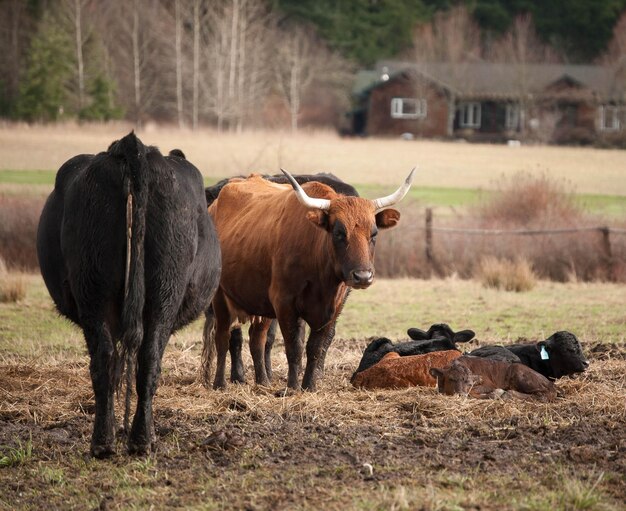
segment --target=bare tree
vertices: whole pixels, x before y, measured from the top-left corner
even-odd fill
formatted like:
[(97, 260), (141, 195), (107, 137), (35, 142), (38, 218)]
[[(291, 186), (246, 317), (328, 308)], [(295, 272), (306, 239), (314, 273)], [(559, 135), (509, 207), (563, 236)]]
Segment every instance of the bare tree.
[(200, 66), (200, 36), (202, 19), (201, 14), (202, 0), (193, 0), (192, 22), (193, 38), (193, 60), (192, 83), (192, 126), (194, 130), (198, 128), (199, 92)]
[[(429, 74), (429, 66), (435, 63), (445, 63), (450, 64), (450, 71), (453, 84), (459, 83), (466, 78), (466, 71), (468, 63), (481, 59), (480, 29), (464, 6), (460, 5), (449, 10), (438, 12), (430, 23), (418, 25), (414, 34), (413, 44), (415, 60), (422, 72)], [(452, 135), (454, 123), (456, 98), (452, 87), (448, 97), (448, 116), (447, 129), (448, 135)]]
[(216, 119), (218, 132), (227, 126), (238, 131), (242, 130), (245, 122), (252, 120), (253, 112), (259, 103), (258, 96), (266, 94), (268, 89), (267, 80), (270, 55), (270, 32), (273, 25), (273, 16), (266, 1), (260, 0), (231, 0), (209, 4), (206, 23), (199, 36), (199, 44), (203, 59), (198, 74), (203, 94), (203, 110)]
[(114, 73), (117, 78), (120, 100), (139, 128), (146, 117), (158, 118), (171, 116), (172, 105), (176, 104), (171, 92), (176, 89), (175, 77), (170, 64), (176, 59), (171, 43), (175, 36), (175, 24), (170, 14), (158, 0), (110, 0), (107, 4), (106, 19), (101, 22), (103, 37), (115, 67)]
[(94, 2), (91, 0), (63, 0), (56, 11), (56, 15), (61, 26), (67, 33), (71, 34), (73, 40), (76, 71), (75, 73), (76, 79), (75, 91), (77, 100), (77, 110), (79, 111), (86, 105), (86, 77), (84, 56), (86, 43), (90, 38), (93, 31), (93, 19), (86, 12), (89, 6), (93, 7)]
[[(609, 68), (613, 74), (613, 86), (612, 95), (616, 101), (623, 103), (626, 102), (626, 12), (624, 12), (614, 27), (613, 31), (613, 35), (605, 53), (599, 58), (599, 63)], [(626, 126), (626, 111), (622, 111), (622, 121)]]
[(414, 51), (417, 62), (437, 62), (464, 63), (478, 60), (481, 56), (480, 29), (464, 6), (460, 5), (449, 10), (438, 12), (430, 23), (420, 25), (416, 28), (414, 36)]
[(29, 12), (27, 3), (22, 0), (5, 0), (0, 3), (0, 49), (0, 67), (3, 71), (0, 86), (3, 86), (4, 90), (0, 89), (0, 93), (6, 95), (0, 100), (2, 104), (2, 99), (9, 104), (16, 99), (19, 89), (21, 71), (23, 67), (23, 57), (31, 37), (35, 30), (35, 23)]
[(303, 97), (311, 86), (318, 80), (332, 81), (333, 77), (345, 69), (345, 63), (336, 55), (330, 51), (311, 28), (300, 25), (294, 25), (280, 32), (277, 37), (273, 62), (276, 86), (288, 109), (290, 115), (292, 132), (296, 132), (298, 128), (298, 120), (301, 109)]
[(181, 10), (181, 0), (175, 0), (175, 41), (176, 63), (176, 86), (177, 108), (177, 112), (179, 127), (183, 128), (184, 124), (183, 101), (183, 51), (182, 47), (183, 31), (183, 16)]
[[(547, 63), (556, 63), (561, 61), (560, 55), (550, 46), (542, 42), (536, 32), (531, 14), (524, 14), (516, 17), (511, 27), (500, 39), (495, 41), (487, 51), (487, 58), (494, 62), (500, 62), (514, 66), (516, 76), (515, 85), (515, 91), (519, 105), (519, 124), (523, 136), (526, 132), (527, 118), (534, 106), (532, 92), (531, 73), (530, 68), (532, 64)], [(552, 121), (540, 121), (548, 126), (543, 130), (549, 130)], [(545, 133), (541, 137), (546, 138)]]
[(561, 58), (554, 48), (542, 42), (537, 34), (533, 21), (532, 15), (528, 13), (516, 16), (510, 29), (499, 39), (495, 41), (487, 51), (487, 57), (490, 61), (524, 65), (531, 63), (556, 63), (561, 61)]

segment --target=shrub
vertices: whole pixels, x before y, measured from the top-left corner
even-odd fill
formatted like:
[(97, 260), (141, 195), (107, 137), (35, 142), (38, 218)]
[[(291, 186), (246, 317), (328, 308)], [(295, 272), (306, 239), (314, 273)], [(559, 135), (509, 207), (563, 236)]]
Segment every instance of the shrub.
[[(537, 278), (563, 282), (573, 280), (587, 281), (604, 280), (626, 281), (626, 235), (610, 235), (611, 258), (609, 259), (601, 231), (593, 228), (604, 225), (604, 221), (586, 214), (572, 193), (568, 191), (566, 186), (545, 176), (533, 177), (527, 174), (518, 174), (509, 180), (501, 182), (499, 191), (489, 195), (486, 201), (461, 213), (443, 212), (441, 208), (434, 210), (431, 259), (426, 258), (425, 223), (424, 207), (415, 202), (404, 202), (400, 205), (402, 220), (398, 227), (381, 235), (376, 251), (376, 272), (381, 277), (408, 276), (422, 278), (434, 276), (446, 277), (455, 274), (462, 278), (478, 278), (482, 260), (489, 256), (499, 260), (513, 261), (519, 259), (527, 261)], [(517, 229), (541, 231), (559, 229), (574, 229), (592, 228), (587, 231), (562, 232), (557, 234), (516, 235), (506, 232)], [(474, 229), (473, 233), (436, 231), (438, 227), (461, 229)], [(498, 235), (476, 233), (481, 229), (495, 229), (504, 231)], [(624, 222), (610, 221), (614, 227), (626, 227)]]
[(38, 269), (38, 264), (36, 250), (36, 236), (38, 223), (44, 200), (40, 197), (0, 195), (0, 257), (4, 259), (7, 267), (27, 271), (33, 271)]
[(481, 260), (478, 271), (480, 280), (482, 281), (483, 286), (517, 292), (528, 291), (534, 288), (536, 284), (536, 279), (531, 266), (525, 259), (519, 259), (514, 261), (500, 260), (494, 257), (488, 256)]
[(499, 184), (497, 193), (469, 213), (475, 214), (484, 227), (490, 227), (495, 224), (501, 227), (522, 227), (548, 225), (572, 226), (577, 224), (583, 215), (583, 211), (576, 201), (574, 194), (563, 184), (555, 181), (544, 174), (537, 177), (520, 171), (508, 180), (502, 180)]
[(6, 267), (4, 261), (0, 257), (0, 303), (13, 303), (22, 300), (26, 295), (26, 282), (21, 274), (11, 274)]

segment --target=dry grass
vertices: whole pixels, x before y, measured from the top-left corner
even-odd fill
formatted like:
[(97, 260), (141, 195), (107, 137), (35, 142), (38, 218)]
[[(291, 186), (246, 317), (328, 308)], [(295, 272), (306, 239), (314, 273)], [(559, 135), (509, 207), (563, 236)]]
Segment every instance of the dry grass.
[[(60, 348), (51, 342), (52, 332), (37, 329), (52, 313), (48, 299), (35, 300), (44, 292), (40, 277), (30, 276), (31, 286), (24, 306), (2, 305), (0, 311), (0, 362), (0, 457), (32, 439), (31, 455), (22, 462), (0, 470), (0, 509), (76, 508), (139, 509), (347, 509), (472, 509), (495, 510), (540, 509), (617, 509), (626, 490), (623, 427), (626, 422), (626, 360), (622, 316), (623, 288), (615, 284), (558, 284), (541, 282), (528, 294), (503, 293), (463, 280), (379, 280), (371, 290), (352, 293), (327, 357), (325, 374), (316, 393), (285, 394), (287, 367), (283, 344), (278, 340), (272, 355), (276, 380), (271, 386), (229, 385), (225, 391), (210, 391), (198, 383), (202, 326), (195, 324), (174, 335), (167, 346), (154, 406), (158, 448), (153, 456), (136, 458), (126, 455), (122, 439), (117, 446), (118, 456), (104, 462), (86, 457), (93, 422), (94, 402), (84, 341), (76, 334)], [(353, 388), (348, 381), (371, 334), (397, 338), (408, 326), (424, 326), (446, 320), (455, 328), (473, 328), (482, 343), (509, 342), (521, 335), (543, 338), (559, 328), (575, 331), (592, 363), (589, 371), (577, 378), (558, 380), (559, 398), (553, 403), (472, 400), (462, 396), (442, 396), (433, 388), (370, 391)], [(248, 380), (254, 380), (250, 354), (243, 350)], [(611, 333), (597, 331), (598, 323), (612, 324)], [(36, 343), (35, 350), (20, 350), (22, 343)], [(121, 396), (115, 410), (120, 418), (124, 403)], [(514, 317), (519, 325), (498, 329)], [(25, 329), (13, 325), (22, 317)]]
[(528, 291), (534, 288), (536, 284), (536, 278), (529, 262), (524, 259), (517, 259), (512, 261), (506, 260), (500, 260), (494, 257), (488, 256), (480, 260), (480, 263), (477, 276), (484, 286), (507, 291), (512, 291), (519, 292)]
[(26, 295), (26, 281), (23, 275), (21, 274), (9, 272), (3, 259), (0, 256), (0, 303), (14, 303), (23, 300)]
[[(515, 424), (504, 430), (536, 425), (539, 416), (542, 424), (552, 427), (577, 425), (585, 416), (600, 417), (611, 425), (626, 424), (626, 361), (622, 358), (594, 360), (589, 371), (576, 379), (558, 380), (559, 398), (554, 404), (540, 404), (534, 401), (503, 400), (483, 401), (460, 396), (440, 396), (434, 387), (419, 387), (397, 390), (359, 390), (350, 385), (349, 378), (360, 357), (360, 350), (348, 348), (344, 341), (339, 341), (355, 363), (349, 367), (336, 361), (328, 365), (318, 393), (276, 394), (284, 388), (287, 369), (282, 348), (274, 351), (273, 360), (279, 379), (269, 387), (230, 384), (225, 391), (208, 390), (198, 382), (199, 351), (180, 347), (168, 348), (163, 364), (164, 369), (155, 403), (155, 409), (174, 409), (183, 418), (203, 418), (208, 414), (231, 415), (243, 412), (257, 416), (277, 416), (298, 422), (312, 420), (323, 425), (345, 426), (378, 422), (384, 423), (393, 436), (406, 434), (408, 429), (420, 428), (419, 424), (407, 424), (405, 415), (398, 410), (412, 410), (418, 423), (428, 417), (423, 427), (431, 428), (433, 434), (442, 435), (446, 432), (475, 427), (482, 428), (485, 421), (505, 421), (515, 416)], [(42, 425), (66, 421), (82, 413), (93, 414), (93, 400), (87, 358), (79, 358), (41, 364), (36, 360), (7, 356), (0, 364), (3, 379), (0, 417), (33, 421)], [(120, 396), (117, 408), (118, 415), (122, 412), (123, 400)], [(247, 365), (248, 379), (253, 373), (253, 366)]]
[[(331, 132), (303, 132), (293, 135), (277, 131), (246, 132), (240, 135), (203, 129), (196, 132), (165, 127), (149, 126), (137, 133), (145, 143), (159, 146), (164, 152), (178, 146), (205, 175), (215, 179), (254, 171), (275, 173), (280, 167), (299, 173), (330, 171), (349, 182), (365, 184), (384, 184), (391, 187), (399, 185), (414, 165), (420, 165), (415, 177), (415, 186), (494, 189), (502, 176), (509, 177), (521, 171), (538, 176), (548, 171), (555, 180), (569, 182), (577, 193), (626, 195), (626, 182), (623, 171), (626, 166), (626, 155), (624, 151), (569, 147), (527, 146), (513, 148), (502, 145), (471, 144), (431, 141), (405, 141), (394, 139), (343, 139)], [(0, 127), (0, 169), (55, 169), (75, 154), (99, 152), (106, 149), (111, 141), (129, 132), (133, 127), (126, 124), (94, 125), (18, 126), (8, 124)]]

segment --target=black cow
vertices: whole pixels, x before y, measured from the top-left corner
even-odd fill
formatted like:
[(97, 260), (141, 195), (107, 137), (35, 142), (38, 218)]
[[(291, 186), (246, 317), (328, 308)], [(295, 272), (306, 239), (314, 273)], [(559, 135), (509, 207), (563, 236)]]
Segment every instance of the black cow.
[[(589, 364), (582, 351), (580, 343), (574, 334), (566, 331), (560, 331), (555, 333), (546, 340), (536, 343), (516, 344), (505, 347), (518, 357), (523, 364), (533, 369), (548, 378), (557, 379), (567, 375), (584, 372), (588, 368)], [(470, 355), (479, 356), (490, 358), (490, 351), (483, 348), (471, 352)]]
[(514, 353), (505, 347), (500, 345), (494, 346), (484, 346), (476, 349), (470, 352), (469, 355), (475, 356), (501, 361), (515, 363), (521, 363), (521, 359)]
[(127, 398), (124, 422), (127, 433), (131, 377), (136, 362), (137, 407), (128, 438), (128, 450), (132, 453), (148, 453), (155, 441), (152, 408), (164, 350), (171, 333), (189, 323), (208, 307), (219, 282), (221, 258), (217, 234), (208, 212), (200, 172), (180, 154), (164, 157), (155, 147), (146, 147), (132, 132), (97, 155), (79, 155), (67, 161), (58, 171), (54, 188), (42, 212), (37, 235), (37, 250), (43, 278), (59, 312), (82, 328), (90, 356), (90, 371), (95, 397), (95, 418), (90, 451), (97, 458), (113, 454), (115, 437), (114, 392), (119, 387), (126, 367)]
[[(236, 327), (231, 330), (229, 342), (229, 351), (231, 359), (231, 373), (230, 380), (234, 383), (245, 383), (245, 371), (242, 358), (243, 335), (240, 327)], [(331, 187), (337, 192), (345, 195), (358, 197), (359, 195), (356, 189), (331, 173), (318, 173), (316, 174), (302, 174), (293, 176), (299, 184), (314, 181), (323, 183)], [(271, 353), (275, 339), (278, 322), (274, 318), (269, 328), (266, 341), (264, 355), (267, 377), (272, 380)], [(217, 198), (221, 189), (234, 178), (228, 178), (204, 189), (208, 205), (212, 204)], [(290, 184), (288, 179), (283, 173), (274, 175), (264, 175), (263, 178), (269, 181), (281, 184)], [(298, 337), (303, 344), (305, 333), (305, 323), (301, 319), (298, 324)], [(212, 309), (208, 309), (207, 314), (207, 321), (205, 325), (212, 329)], [(244, 176), (238, 176), (233, 179), (240, 178), (244, 179)], [(205, 332), (205, 336), (210, 334)]]
[[(331, 187), (337, 192), (345, 195), (358, 197), (359, 195), (355, 188), (343, 181), (332, 173), (322, 173), (313, 174), (302, 174), (293, 176), (299, 184), (303, 184), (307, 182), (314, 181), (323, 183)], [(205, 193), (208, 205), (212, 204), (219, 195), (221, 189), (233, 179), (245, 179), (246, 176), (239, 175), (232, 178), (226, 178), (219, 181), (214, 185), (205, 188)], [(289, 180), (283, 173), (272, 175), (263, 175), (263, 178), (269, 181), (281, 184), (290, 184)]]
[(457, 342), (469, 342), (476, 334), (470, 330), (455, 332), (446, 324), (434, 324), (426, 331), (415, 328), (408, 329), (408, 334), (414, 340), (393, 344), (388, 338), (379, 338), (372, 341), (365, 349), (360, 363), (351, 380), (360, 372), (376, 364), (389, 352), (395, 352), (402, 356), (418, 355), (438, 351), (457, 350)]
[(448, 324), (442, 323), (440, 324), (432, 324), (427, 331), (416, 328), (408, 328), (407, 333), (412, 340), (425, 340), (443, 338), (456, 342), (469, 342), (476, 334), (471, 330), (465, 330), (457, 332), (452, 331)]

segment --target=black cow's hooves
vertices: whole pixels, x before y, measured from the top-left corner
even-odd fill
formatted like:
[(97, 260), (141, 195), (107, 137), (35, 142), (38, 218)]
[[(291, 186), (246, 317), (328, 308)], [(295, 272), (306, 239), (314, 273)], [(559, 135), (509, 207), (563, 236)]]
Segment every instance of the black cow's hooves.
[(287, 387), (274, 392), (274, 396), (279, 398), (297, 395), (297, 394), (301, 393), (302, 389), (300, 388), (293, 388)]
[(112, 456), (116, 454), (113, 445), (109, 444), (103, 445), (92, 445), (90, 449), (90, 454), (94, 457), (98, 459), (104, 459)]
[(151, 443), (128, 443), (128, 451), (130, 455), (144, 456), (149, 455), (152, 449)]

